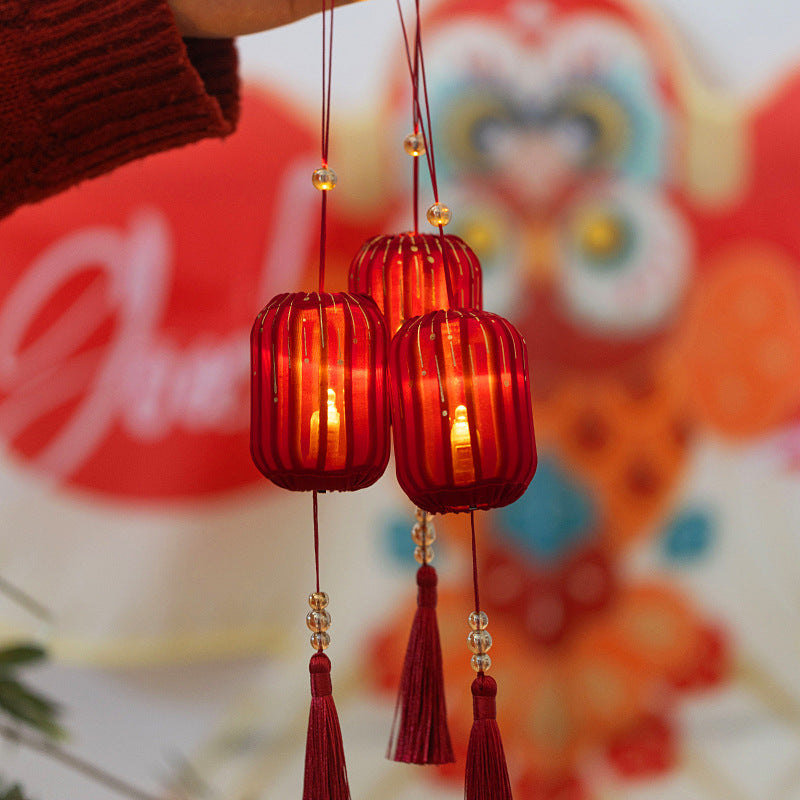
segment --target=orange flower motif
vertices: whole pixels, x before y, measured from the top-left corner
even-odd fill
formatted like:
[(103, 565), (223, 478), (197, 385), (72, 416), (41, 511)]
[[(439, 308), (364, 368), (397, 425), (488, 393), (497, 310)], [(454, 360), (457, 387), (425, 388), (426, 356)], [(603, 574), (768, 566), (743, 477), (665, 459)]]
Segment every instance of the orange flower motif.
[[(585, 798), (581, 768), (587, 758), (604, 758), (611, 769), (623, 778), (665, 772), (676, 763), (674, 735), (666, 719), (679, 702), (681, 693), (699, 684), (690, 677), (697, 674), (709, 653), (709, 630), (677, 588), (653, 581), (622, 586), (604, 609), (584, 619), (579, 629), (554, 646), (527, 634), (519, 621), (525, 607), (514, 610), (487, 607), (494, 644), (492, 673), (499, 683), (498, 716), (515, 790), (524, 798)], [(457, 764), (438, 769), (440, 779), (460, 781), (472, 717), (469, 687), (472, 675), (466, 643), (466, 617), (470, 608), (470, 588), (467, 580), (463, 585), (443, 587), (439, 596), (439, 619), (445, 667), (447, 699)], [(388, 691), (396, 688), (402, 656), (403, 638), (389, 635), (378, 641), (375, 662), (382, 666), (378, 683)], [(721, 634), (714, 641), (719, 654), (725, 650)], [(719, 670), (712, 682), (721, 680), (725, 670)], [(413, 611), (409, 604), (404, 618), (410, 619)], [(388, 629), (403, 628), (400, 620)]]

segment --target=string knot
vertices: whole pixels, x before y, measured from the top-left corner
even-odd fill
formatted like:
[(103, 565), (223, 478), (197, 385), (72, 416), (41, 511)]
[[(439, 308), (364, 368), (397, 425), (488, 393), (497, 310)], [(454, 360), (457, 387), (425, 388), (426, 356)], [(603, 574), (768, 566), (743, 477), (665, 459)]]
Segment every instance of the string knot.
[(437, 602), (437, 586), (438, 580), (436, 570), (429, 565), (425, 564), (420, 567), (417, 572), (418, 597), (417, 602), (419, 607), (436, 608)]
[(331, 663), (328, 657), (324, 653), (318, 652), (311, 657), (309, 667), (311, 683), (311, 690), (312, 696), (318, 698), (332, 695), (332, 684), (330, 675), (331, 667)]
[(496, 682), (492, 677), (480, 674), (476, 677), (472, 684), (473, 706), (475, 720), (486, 719), (496, 719), (496, 704), (497, 686)]

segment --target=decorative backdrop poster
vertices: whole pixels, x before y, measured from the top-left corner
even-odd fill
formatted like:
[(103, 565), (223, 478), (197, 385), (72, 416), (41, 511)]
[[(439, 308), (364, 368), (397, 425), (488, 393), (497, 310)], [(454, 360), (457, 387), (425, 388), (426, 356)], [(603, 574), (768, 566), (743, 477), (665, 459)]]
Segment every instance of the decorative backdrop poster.
[[(800, 72), (788, 74), (756, 103), (716, 91), (700, 78), (697, 57), (662, 17), (639, 4), (599, 0), (464, 0), (423, 4), (426, 58), (441, 197), (454, 210), (450, 231), (470, 242), (484, 264), (484, 307), (512, 319), (527, 338), (540, 466), (527, 494), (514, 505), (478, 518), (485, 605), (490, 618), (500, 723), (517, 800), (797, 800), (800, 796), (800, 681), (797, 622), (800, 408)], [(277, 490), (260, 477), (248, 458), (248, 331), (258, 310), (277, 292), (313, 287), (319, 199), (308, 177), (318, 163), (317, 96), (264, 74), (248, 76), (241, 129), (233, 137), (146, 159), (15, 214), (0, 225), (0, 551), (3, 577), (51, 610), (54, 622), (44, 628), (8, 601), (0, 605), (3, 638), (41, 636), (57, 658), (48, 680), (79, 672), (115, 686), (105, 706), (82, 716), (74, 747), (91, 753), (92, 725), (112, 713), (122, 770), (156, 786), (160, 776), (131, 741), (184, 753), (175, 781), (200, 780), (209, 797), (274, 799), (299, 795), (307, 704), (305, 597), (311, 585), (311, 498)], [(470, 602), (469, 538), (464, 518), (438, 520), (439, 615), (457, 765), (421, 770), (383, 760), (415, 594), (411, 506), (396, 486), (391, 463), (385, 478), (364, 493), (321, 497), (323, 583), (332, 599), (334, 675), (354, 798), (459, 798), (471, 715), (466, 620)], [(348, 263), (366, 237), (410, 227), (410, 166), (401, 145), (412, 116), (399, 26), (374, 69), (383, 89), (333, 115), (331, 154), (341, 182), (331, 198), (331, 287), (344, 288)], [(152, 745), (182, 715), (198, 714), (203, 726)], [(31, 761), (11, 759), (32, 789), (49, 774)], [(316, 27), (308, 25), (308, 73), (317, 71)], [(358, 7), (342, 12), (342, 24), (358, 27)]]

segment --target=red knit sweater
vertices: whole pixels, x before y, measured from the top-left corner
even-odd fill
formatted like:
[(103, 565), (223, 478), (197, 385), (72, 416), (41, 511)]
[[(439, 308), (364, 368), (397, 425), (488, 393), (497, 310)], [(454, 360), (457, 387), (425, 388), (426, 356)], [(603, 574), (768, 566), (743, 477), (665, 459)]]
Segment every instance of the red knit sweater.
[(0, 0), (0, 218), (10, 213), (20, 204), (33, 202), (135, 158), (211, 136), (225, 136), (234, 130), (238, 114), (238, 84), (235, 49), (232, 40), (181, 39), (165, 0)]

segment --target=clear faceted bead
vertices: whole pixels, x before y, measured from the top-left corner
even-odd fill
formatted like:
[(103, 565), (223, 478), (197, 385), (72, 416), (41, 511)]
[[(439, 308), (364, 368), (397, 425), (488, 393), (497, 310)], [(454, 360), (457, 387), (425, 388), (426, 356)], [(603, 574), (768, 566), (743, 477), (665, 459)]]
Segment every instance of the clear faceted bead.
[(490, 633), (486, 630), (473, 630), (468, 635), (468, 645), (472, 653), (477, 654), (483, 654), (488, 652), (492, 645), (492, 638)]
[(325, 610), (313, 610), (307, 613), (306, 619), (307, 627), (313, 632), (321, 632), (329, 629), (331, 622), (331, 618), (329, 613)]
[(450, 222), (452, 214), (449, 208), (445, 204), (438, 202), (430, 206), (427, 211), (426, 216), (429, 223), (434, 226), (445, 226)]
[(424, 525), (417, 523), (412, 529), (411, 535), (415, 544), (419, 546), (433, 544), (436, 540), (436, 534), (435, 529), (432, 523), (428, 523)]
[(488, 672), (492, 664), (491, 657), (487, 654), (474, 654), (471, 659), (471, 665), (474, 671), (479, 672)]
[(320, 610), (324, 609), (328, 606), (329, 600), (327, 593), (323, 592), (315, 592), (309, 595), (308, 600), (309, 606), (314, 610)]
[(474, 611), (470, 613), (468, 620), (470, 628), (474, 631), (479, 630), (485, 630), (488, 626), (488, 617), (485, 612), (482, 611), (478, 612)]
[(421, 564), (427, 564), (432, 562), (435, 556), (432, 546), (424, 548), (418, 545), (415, 549), (414, 556), (417, 562)]
[(404, 149), (408, 155), (415, 157), (425, 154), (426, 150), (425, 141), (421, 133), (410, 133), (405, 138), (403, 142)]
[(312, 647), (316, 650), (325, 650), (330, 644), (330, 637), (327, 632), (321, 631), (323, 632), (315, 632), (311, 634), (310, 641)]
[(416, 520), (421, 523), (426, 521), (430, 516), (427, 512), (420, 508), (416, 508), (415, 513)]
[(338, 178), (335, 172), (327, 167), (323, 167), (314, 171), (312, 175), (312, 182), (315, 188), (324, 191), (332, 190), (336, 186)]

